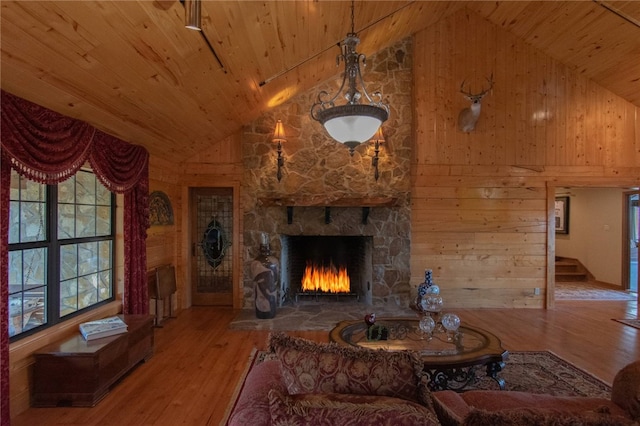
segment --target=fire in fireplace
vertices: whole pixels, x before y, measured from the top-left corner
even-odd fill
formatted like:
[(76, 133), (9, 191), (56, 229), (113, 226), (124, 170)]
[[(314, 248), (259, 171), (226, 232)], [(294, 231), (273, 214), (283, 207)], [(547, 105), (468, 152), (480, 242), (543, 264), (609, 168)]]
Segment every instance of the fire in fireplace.
[[(369, 304), (371, 303), (371, 284), (373, 273), (373, 238), (369, 236), (337, 236), (281, 235), (282, 248), (281, 257), (281, 271), (283, 295), (285, 299), (298, 300), (298, 296), (331, 296), (343, 298), (347, 296), (352, 296)], [(329, 301), (333, 299), (328, 297), (323, 299)]]
[(350, 279), (348, 275), (346, 267), (342, 266), (338, 268), (331, 262), (329, 266), (316, 265), (311, 262), (307, 262), (302, 281), (301, 290), (305, 292), (346, 293), (350, 293)]

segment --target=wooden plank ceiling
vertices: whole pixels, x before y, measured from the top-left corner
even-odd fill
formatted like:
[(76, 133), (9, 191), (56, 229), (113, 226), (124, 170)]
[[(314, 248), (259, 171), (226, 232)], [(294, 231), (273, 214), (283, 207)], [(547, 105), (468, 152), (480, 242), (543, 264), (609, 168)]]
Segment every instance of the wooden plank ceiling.
[[(337, 78), (342, 69), (335, 66), (338, 44), (350, 29), (350, 1), (203, 1), (203, 30), (210, 47), (200, 33), (184, 29), (184, 6), (178, 1), (1, 1), (1, 86), (7, 91), (67, 115), (82, 119), (115, 136), (146, 147), (152, 154), (177, 162), (187, 160), (233, 133), (271, 106), (277, 105), (327, 79)], [(355, 28), (362, 40), (357, 51), (369, 55), (463, 8), (483, 16), (632, 103), (640, 107), (640, 1), (530, 2), (356, 1)]]

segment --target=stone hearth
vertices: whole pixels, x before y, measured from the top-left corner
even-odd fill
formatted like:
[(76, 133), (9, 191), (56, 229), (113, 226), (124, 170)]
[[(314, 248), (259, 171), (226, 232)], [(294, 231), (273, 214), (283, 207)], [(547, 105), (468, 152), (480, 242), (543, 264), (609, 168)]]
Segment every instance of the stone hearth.
[(257, 319), (254, 312), (249, 309), (241, 310), (230, 324), (230, 328), (234, 330), (246, 330), (303, 331), (329, 331), (341, 321), (346, 320), (364, 320), (365, 315), (374, 312), (379, 318), (388, 317), (415, 317), (415, 312), (404, 306), (372, 306), (345, 300), (337, 303), (324, 304), (303, 302), (293, 305), (291, 304), (279, 307), (275, 318), (271, 319)]

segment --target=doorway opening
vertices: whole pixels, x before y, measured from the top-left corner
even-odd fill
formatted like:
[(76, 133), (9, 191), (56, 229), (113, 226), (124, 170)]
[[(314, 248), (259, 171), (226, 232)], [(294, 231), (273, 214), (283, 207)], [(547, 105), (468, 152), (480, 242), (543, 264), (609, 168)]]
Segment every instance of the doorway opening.
[[(625, 285), (625, 273), (629, 272), (630, 264), (625, 258), (624, 242), (629, 246), (629, 238), (625, 232), (624, 215), (624, 193), (629, 189), (610, 187), (564, 187), (555, 189), (556, 210), (555, 251), (555, 272), (553, 292), (553, 300), (637, 300), (637, 294), (629, 291), (630, 287)], [(558, 210), (558, 204), (567, 208)]]
[(624, 202), (625, 210), (623, 232), (623, 264), (625, 268), (623, 275), (623, 287), (629, 291), (637, 293), (640, 286), (640, 281), (638, 259), (638, 255), (640, 243), (640, 191), (633, 191), (624, 193)]

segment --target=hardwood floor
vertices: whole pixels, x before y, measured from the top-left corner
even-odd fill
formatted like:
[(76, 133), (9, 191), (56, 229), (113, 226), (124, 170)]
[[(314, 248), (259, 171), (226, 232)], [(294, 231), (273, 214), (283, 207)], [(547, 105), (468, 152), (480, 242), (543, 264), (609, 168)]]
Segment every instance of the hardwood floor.
[[(229, 330), (228, 326), (237, 312), (229, 308), (213, 308), (196, 307), (180, 312), (177, 319), (167, 321), (155, 331), (155, 353), (149, 362), (140, 365), (120, 382), (95, 408), (32, 408), (11, 420), (14, 426), (31, 425), (216, 425), (221, 422), (254, 348), (264, 349), (269, 330), (245, 331)], [(636, 301), (560, 301), (555, 310), (521, 309), (501, 309), (455, 310), (465, 322), (491, 330), (502, 339), (503, 345), (509, 351), (549, 350), (610, 384), (619, 369), (630, 362), (640, 358), (640, 330), (615, 322), (612, 318), (638, 318), (638, 305)], [(328, 341), (328, 330), (289, 333), (319, 341)]]

